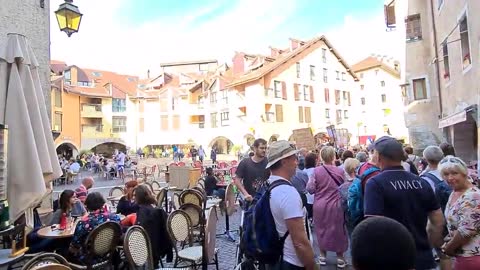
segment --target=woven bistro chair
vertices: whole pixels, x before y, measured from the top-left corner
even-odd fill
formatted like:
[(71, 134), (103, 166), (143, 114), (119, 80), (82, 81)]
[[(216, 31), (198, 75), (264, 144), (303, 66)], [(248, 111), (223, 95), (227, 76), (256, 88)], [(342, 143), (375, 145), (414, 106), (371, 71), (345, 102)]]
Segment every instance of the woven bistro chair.
[(154, 193), (154, 189), (151, 183), (147, 182), (143, 182), (145, 183), (142, 183), (142, 185), (146, 185), (148, 187), (152, 194), (156, 194)]
[(205, 235), (206, 255), (208, 264), (215, 264), (217, 270), (219, 269), (218, 253), (218, 249), (216, 247), (216, 239), (217, 219), (215, 206), (207, 212), (206, 220)]
[(179, 193), (173, 193), (172, 198), (172, 208), (175, 210), (179, 210), (180, 208), (180, 197)]
[[(157, 193), (156, 197), (157, 205), (158, 208), (165, 208), (165, 199), (167, 196), (167, 189), (165, 188), (160, 188), (158, 192)], [(168, 210), (166, 209), (165, 209), (166, 211)]]
[(77, 270), (83, 270), (104, 269), (112, 265), (112, 261), (113, 255), (116, 250), (117, 244), (121, 236), (122, 232), (120, 225), (116, 222), (108, 221), (98, 226), (90, 232), (84, 244), (86, 252), (85, 257), (83, 261), (83, 265), (81, 265), (70, 263), (70, 268)]
[(129, 269), (142, 269), (153, 270), (154, 268), (153, 256), (150, 239), (147, 233), (141, 226), (136, 225), (129, 228), (126, 233), (124, 239), (123, 246), (125, 255), (129, 264)]
[(201, 188), (205, 189), (205, 182), (204, 178), (200, 178), (199, 180), (198, 178), (197, 185), (203, 187)]
[(109, 196), (107, 198), (110, 202), (113, 207), (115, 207), (119, 200), (124, 194), (124, 190), (123, 187), (117, 186), (112, 188), (111, 188), (109, 192)]
[(152, 187), (156, 194), (156, 191), (157, 193), (159, 189), (162, 188), (161, 184), (157, 181), (152, 181), (151, 184)]
[(198, 191), (191, 189), (187, 189), (180, 193), (180, 205), (182, 205), (188, 203), (194, 204), (202, 208), (203, 208), (204, 199), (202, 194)]
[(26, 263), (24, 265), (21, 270), (30, 270), (37, 269), (42, 266), (52, 264), (59, 264), (68, 265), (68, 261), (63, 257), (60, 255), (56, 253), (43, 253), (41, 254), (36, 256)]
[(200, 226), (205, 223), (203, 215), (203, 209), (200, 207), (194, 204), (187, 203), (180, 206), (180, 210), (181, 210), (185, 211), (188, 215), (191, 221), (192, 233), (195, 238), (194, 240), (200, 240), (201, 238), (200, 230)]
[[(180, 263), (186, 262), (195, 268), (201, 263), (202, 259), (203, 251), (202, 253), (203, 246), (193, 246), (193, 239), (191, 221), (188, 215), (185, 211), (181, 210), (174, 210), (169, 216), (167, 220), (167, 229), (171, 239), (172, 240), (176, 255), (174, 266), (175, 268)], [(178, 242), (182, 248), (187, 244), (188, 246), (180, 250), (177, 246)]]

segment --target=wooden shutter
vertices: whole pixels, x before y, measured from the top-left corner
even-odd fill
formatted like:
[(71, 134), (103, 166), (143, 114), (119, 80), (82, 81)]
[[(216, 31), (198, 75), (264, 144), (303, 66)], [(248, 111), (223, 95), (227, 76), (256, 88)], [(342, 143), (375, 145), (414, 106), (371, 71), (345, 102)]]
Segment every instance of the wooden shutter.
[(347, 92), (348, 106), (351, 106), (351, 93), (349, 92)]
[(282, 97), (285, 101), (287, 98), (286, 83), (284, 82), (282, 82)]
[(325, 88), (324, 91), (325, 97), (325, 101), (326, 103), (330, 103), (329, 93), (329, 89), (327, 88)]
[(305, 123), (311, 123), (311, 109), (310, 107), (306, 107), (304, 108), (305, 112)]
[(314, 99), (314, 93), (313, 86), (310, 86), (310, 101), (312, 102), (316, 101)]
[(299, 89), (298, 91), (299, 85), (295, 83), (293, 89), (294, 89), (294, 93), (295, 101), (299, 101), (300, 100), (299, 93)]
[(276, 117), (276, 121), (279, 122), (283, 122), (283, 109), (282, 105), (277, 105), (279, 104), (275, 105)]
[(303, 108), (304, 107), (300, 106), (298, 107), (299, 121), (301, 123), (305, 122), (304, 121), (303, 112)]

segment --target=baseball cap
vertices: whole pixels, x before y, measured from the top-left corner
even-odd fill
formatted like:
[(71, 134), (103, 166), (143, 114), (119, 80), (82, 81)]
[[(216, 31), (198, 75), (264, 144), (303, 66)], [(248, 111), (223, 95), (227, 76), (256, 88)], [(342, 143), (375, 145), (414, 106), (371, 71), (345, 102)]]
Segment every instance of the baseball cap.
[(395, 139), (395, 138), (387, 136), (383, 136), (375, 141), (374, 144), (374, 149), (381, 155), (390, 159), (394, 161), (401, 161), (405, 160), (405, 155), (402, 144)]
[(269, 162), (268, 163), (266, 167), (267, 169), (277, 162), (285, 158), (289, 157), (298, 153), (299, 152), (294, 145), (285, 140), (282, 140), (274, 142), (269, 146), (267, 153), (267, 158)]

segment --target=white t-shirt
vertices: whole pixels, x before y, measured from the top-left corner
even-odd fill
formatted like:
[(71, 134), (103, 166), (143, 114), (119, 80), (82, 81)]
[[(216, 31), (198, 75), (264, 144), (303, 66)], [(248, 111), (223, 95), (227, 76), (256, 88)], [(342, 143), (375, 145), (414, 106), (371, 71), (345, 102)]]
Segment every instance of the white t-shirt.
[(125, 158), (125, 154), (122, 152), (120, 152), (116, 157), (117, 165), (124, 166)]
[[(304, 213), (301, 198), (297, 190), (293, 186), (285, 185), (281, 185), (274, 188), (271, 192), (270, 205), (272, 214), (274, 218), (277, 231), (280, 237), (284, 236), (288, 229), (287, 228), (285, 220), (300, 217), (304, 218)], [(285, 240), (283, 252), (283, 260), (287, 262), (300, 267), (304, 266), (296, 254), (291, 237), (291, 234)], [(275, 181), (283, 178), (273, 175), (272, 174), (268, 180), (270, 184)]]

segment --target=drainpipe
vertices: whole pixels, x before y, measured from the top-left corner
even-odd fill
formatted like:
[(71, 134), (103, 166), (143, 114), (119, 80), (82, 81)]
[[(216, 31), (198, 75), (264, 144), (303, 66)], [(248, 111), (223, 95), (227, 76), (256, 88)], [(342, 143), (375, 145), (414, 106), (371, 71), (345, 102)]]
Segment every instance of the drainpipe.
[(443, 106), (441, 89), (440, 70), (438, 51), (437, 34), (434, 9), (433, 2), (433, 0), (430, 0), (431, 15), (432, 21), (434, 50), (435, 54), (436, 79), (437, 83), (437, 89), (438, 93), (439, 105), (440, 114), (439, 118), (440, 120), (443, 116)]

